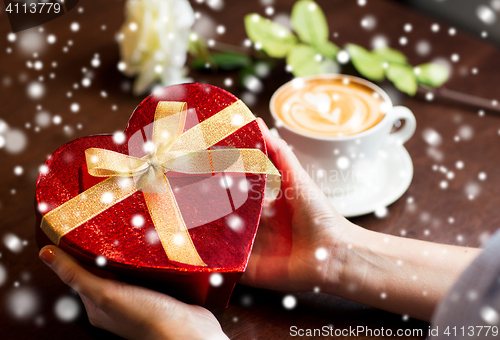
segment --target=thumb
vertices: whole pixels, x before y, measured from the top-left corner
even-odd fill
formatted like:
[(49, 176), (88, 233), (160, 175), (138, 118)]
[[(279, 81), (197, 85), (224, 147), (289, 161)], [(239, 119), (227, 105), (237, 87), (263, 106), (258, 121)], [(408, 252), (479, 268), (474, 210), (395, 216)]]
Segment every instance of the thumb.
[(282, 175), (282, 183), (285, 185), (294, 183), (297, 184), (313, 184), (312, 180), (304, 169), (288, 144), (282, 139), (272, 134), (264, 121), (259, 117), (257, 121), (264, 137), (270, 158)]
[(94, 301), (98, 301), (100, 297), (99, 292), (101, 292), (107, 280), (100, 278), (81, 267), (75, 259), (58, 247), (52, 245), (43, 247), (40, 251), (39, 256), (47, 266), (53, 270), (65, 284)]

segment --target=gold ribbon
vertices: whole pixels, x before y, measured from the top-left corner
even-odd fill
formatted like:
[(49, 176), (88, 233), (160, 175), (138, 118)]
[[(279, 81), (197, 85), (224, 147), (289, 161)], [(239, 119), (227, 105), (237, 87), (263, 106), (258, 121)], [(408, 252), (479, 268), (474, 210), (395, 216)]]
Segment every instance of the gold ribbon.
[(278, 171), (263, 152), (257, 149), (218, 148), (208, 149), (255, 119), (252, 112), (239, 100), (184, 133), (187, 109), (186, 102), (159, 101), (154, 117), (152, 141), (145, 144), (150, 149), (146, 156), (139, 158), (100, 148), (90, 148), (85, 151), (88, 172), (93, 176), (108, 178), (45, 214), (42, 219), (41, 228), (57, 246), (63, 236), (139, 190), (143, 193), (150, 215), (163, 247), (168, 257), (172, 261), (198, 266), (206, 266), (196, 250), (188, 231), (165, 173), (171, 171), (190, 174), (212, 174), (222, 172), (231, 172), (280, 175)]

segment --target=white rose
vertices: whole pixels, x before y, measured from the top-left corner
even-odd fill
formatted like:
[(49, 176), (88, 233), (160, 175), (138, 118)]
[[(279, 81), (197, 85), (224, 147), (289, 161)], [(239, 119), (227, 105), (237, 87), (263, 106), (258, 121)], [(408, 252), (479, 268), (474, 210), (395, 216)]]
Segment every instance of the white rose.
[(128, 0), (126, 4), (126, 19), (118, 36), (122, 63), (124, 67), (123, 72), (129, 76), (138, 75), (134, 83), (133, 90), (134, 94), (140, 94), (148, 90), (153, 83), (159, 79), (164, 86), (190, 81), (185, 76), (185, 71), (184, 67), (186, 60), (188, 48), (188, 39), (191, 28), (195, 21), (193, 9), (187, 0)]

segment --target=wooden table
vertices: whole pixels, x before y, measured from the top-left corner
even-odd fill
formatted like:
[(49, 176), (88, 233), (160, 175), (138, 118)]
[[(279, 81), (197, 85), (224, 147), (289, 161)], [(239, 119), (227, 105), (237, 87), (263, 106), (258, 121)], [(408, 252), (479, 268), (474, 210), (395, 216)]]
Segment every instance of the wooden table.
[[(66, 15), (42, 26), (43, 34), (36, 28), (28, 32), (45, 40), (48, 34), (56, 34), (57, 41), (41, 50), (38, 58), (23, 53), (19, 45), (4, 39), (10, 30), (4, 10), (0, 12), (0, 105), (1, 118), (12, 128), (20, 129), (28, 141), (25, 150), (15, 155), (1, 149), (0, 186), (0, 238), (11, 232), (27, 242), (19, 253), (11, 252), (2, 241), (0, 245), (0, 264), (7, 270), (7, 279), (0, 288), (0, 327), (2, 339), (86, 339), (112, 336), (89, 325), (83, 310), (76, 322), (60, 322), (54, 315), (54, 302), (61, 297), (74, 294), (38, 259), (34, 236), (35, 222), (33, 199), (38, 169), (48, 154), (64, 143), (81, 136), (112, 132), (123, 129), (131, 113), (142, 98), (130, 94), (131, 80), (121, 75), (116, 66), (119, 56), (114, 37), (123, 20), (123, 1), (106, 1), (88, 0)], [(480, 117), (477, 109), (435, 101), (431, 102), (396, 94), (393, 100), (412, 109), (419, 124), (415, 136), (405, 145), (413, 160), (415, 173), (412, 184), (402, 198), (388, 208), (388, 217), (378, 219), (373, 214), (353, 219), (355, 223), (376, 231), (426, 240), (477, 247), (499, 226), (500, 168), (498, 164), (500, 153), (500, 116), (488, 111)], [(365, 6), (358, 6), (356, 1), (324, 0), (318, 2), (326, 11), (333, 41), (341, 45), (351, 41), (368, 47), (375, 36), (384, 35), (392, 46), (402, 49), (414, 64), (458, 54), (460, 58), (453, 66), (453, 75), (447, 86), (451, 89), (491, 99), (498, 96), (500, 52), (487, 42), (459, 31), (453, 36), (448, 34), (449, 25), (439, 23), (440, 31), (431, 32), (432, 19), (421, 15), (396, 2), (369, 0)], [(327, 325), (343, 328), (365, 326), (374, 329), (386, 328), (427, 329), (427, 323), (414, 320), (405, 321), (399, 316), (324, 294), (306, 293), (295, 294), (299, 304), (291, 311), (282, 308), (282, 297), (286, 294), (237, 286), (228, 309), (215, 311), (226, 333), (233, 339), (289, 339), (289, 327), (318, 328)], [(265, 7), (258, 0), (246, 1), (226, 1), (222, 11), (213, 11), (204, 4), (192, 3), (196, 10), (213, 18), (216, 23), (226, 25), (226, 34), (214, 37), (217, 41), (241, 46), (245, 36), (242, 21), (244, 14), (254, 11), (264, 14)], [(271, 124), (268, 103), (271, 95), (278, 86), (292, 77), (284, 71), (284, 63), (278, 63), (271, 76), (264, 80), (264, 91), (257, 95), (251, 109)], [(32, 292), (38, 299), (37, 313), (25, 319), (14, 318), (7, 304), (15, 291)], [(239, 96), (244, 94), (236, 85), (224, 86), (224, 79), (231, 77), (236, 84), (236, 73), (208, 73), (192, 72), (191, 76), (197, 81), (224, 87)], [(61, 116), (62, 122), (35, 131), (35, 117), (39, 106), (54, 116)], [(40, 76), (44, 77), (45, 95), (36, 101), (27, 97), (27, 87)], [(435, 130), (442, 138), (441, 145), (432, 147), (423, 140), (423, 132), (427, 129)], [(275, 13), (290, 13), (291, 1), (280, 0), (274, 3)], [(418, 56), (415, 47), (419, 41), (427, 41), (431, 48), (429, 56)], [(360, 21), (368, 15), (376, 19), (376, 26), (371, 30), (362, 29)], [(94, 76), (90, 88), (82, 87), (83, 67)], [(43, 61), (42, 70), (27, 67), (27, 61)], [(97, 52), (101, 63), (98, 68), (91, 67), (91, 60)], [(74, 33), (69, 27), (72, 22), (80, 23), (80, 30)], [(467, 189), (479, 189), (472, 200), (468, 198)], [(69, 106), (79, 102), (80, 110), (73, 114)], [(398, 45), (401, 36), (406, 36), (409, 42), (404, 46)], [(23, 167), (22, 175), (14, 175), (15, 166)], [(454, 179), (446, 179), (445, 171), (453, 171)], [(413, 29), (408, 33), (402, 29), (409, 22)], [(466, 130), (474, 134), (469, 140), (464, 139)], [(482, 182), (477, 175), (483, 171), (487, 178)], [(449, 184), (445, 190), (439, 186), (444, 179)], [(458, 160), (464, 163), (462, 170), (455, 167)], [(407, 336), (402, 338), (411, 339), (424, 337)], [(99, 94), (106, 90), (106, 98)], [(460, 142), (453, 139), (461, 135)], [(6, 53), (8, 46), (13, 52)]]

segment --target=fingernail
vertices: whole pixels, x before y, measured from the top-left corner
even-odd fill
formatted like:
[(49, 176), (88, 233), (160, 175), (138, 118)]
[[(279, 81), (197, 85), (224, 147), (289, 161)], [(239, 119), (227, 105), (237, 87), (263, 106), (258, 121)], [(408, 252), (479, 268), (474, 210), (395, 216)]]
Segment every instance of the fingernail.
[(55, 253), (52, 249), (48, 248), (43, 248), (39, 254), (40, 259), (45, 262), (48, 266), (52, 265), (55, 259)]

